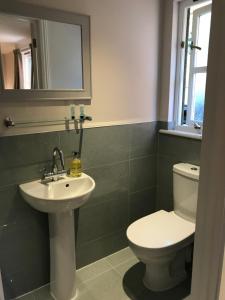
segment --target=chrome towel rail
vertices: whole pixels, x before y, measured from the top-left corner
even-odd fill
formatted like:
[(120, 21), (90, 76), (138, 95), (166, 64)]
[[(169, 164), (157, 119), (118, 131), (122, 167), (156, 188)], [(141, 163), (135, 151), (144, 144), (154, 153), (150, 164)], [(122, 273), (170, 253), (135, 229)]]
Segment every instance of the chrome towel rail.
[(62, 125), (64, 124), (68, 126), (70, 122), (78, 121), (76, 120), (70, 120), (66, 118), (63, 120), (48, 120), (30, 121), (16, 121), (11, 118), (11, 117), (7, 117), (4, 119), (4, 123), (5, 127), (9, 128), (18, 127), (29, 127), (38, 126), (55, 125)]
[(66, 129), (70, 130), (69, 126), (70, 124), (74, 124), (75, 125), (75, 129), (77, 129), (79, 123), (83, 123), (86, 120), (91, 121), (92, 119), (92, 117), (83, 115), (78, 119), (72, 118), (70, 119), (65, 117), (64, 119), (50, 120), (29, 121), (16, 121), (12, 119), (12, 118), (8, 116), (4, 119), (4, 123), (5, 127), (9, 128), (18, 127), (22, 128), (27, 127), (45, 126), (50, 125), (65, 125)]

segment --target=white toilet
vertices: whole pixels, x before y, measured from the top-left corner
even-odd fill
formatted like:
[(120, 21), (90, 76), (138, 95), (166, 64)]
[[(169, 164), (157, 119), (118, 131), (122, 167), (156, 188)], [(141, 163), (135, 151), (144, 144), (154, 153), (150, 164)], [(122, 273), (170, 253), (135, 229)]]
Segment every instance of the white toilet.
[(168, 212), (162, 210), (142, 218), (136, 221), (129, 226), (127, 230), (127, 236), (130, 247), (139, 260), (146, 264), (146, 272), (143, 280), (146, 287), (151, 290), (156, 291), (163, 291), (172, 288), (182, 282), (186, 277), (185, 263), (191, 260), (191, 252), (194, 239), (195, 226), (198, 191), (198, 186), (200, 167), (185, 163), (181, 163), (173, 166), (173, 191), (174, 211)]

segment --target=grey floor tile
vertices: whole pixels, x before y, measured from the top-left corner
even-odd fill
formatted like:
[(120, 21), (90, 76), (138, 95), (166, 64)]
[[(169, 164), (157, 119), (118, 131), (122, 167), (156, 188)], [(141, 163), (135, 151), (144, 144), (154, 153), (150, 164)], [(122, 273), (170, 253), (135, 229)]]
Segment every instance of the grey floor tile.
[(135, 257), (134, 257), (130, 259), (124, 263), (121, 264), (116, 267), (115, 266), (115, 270), (119, 273), (121, 277), (125, 277), (124, 276), (129, 269), (132, 268), (135, 264), (139, 263), (139, 260)]
[[(139, 262), (129, 248), (126, 248), (83, 268), (77, 271), (78, 282), (77, 291), (77, 296), (76, 300), (141, 300), (185, 300), (189, 293), (191, 280), (189, 278), (174, 289), (164, 292), (157, 293), (150, 291), (143, 286), (143, 278), (145, 271), (145, 265)], [(49, 284), (31, 293), (17, 299), (20, 300), (54, 300), (50, 295), (49, 288)]]
[(116, 267), (121, 264), (128, 261), (133, 258), (135, 258), (134, 254), (133, 253), (129, 247), (126, 248), (111, 255), (106, 257), (106, 260), (113, 266), (111, 267)]
[(143, 279), (145, 272), (145, 265), (141, 263), (137, 263), (132, 267), (124, 274), (123, 281), (123, 286), (126, 293), (130, 299), (135, 300), (182, 300), (190, 294), (190, 285), (191, 281), (189, 277), (183, 282), (173, 289), (162, 292), (154, 292), (149, 290), (145, 287), (143, 283)]
[(29, 293), (29, 294), (22, 296), (16, 299), (21, 300), (35, 300), (34, 293)]
[(106, 272), (94, 279), (81, 286), (79, 291), (77, 300), (107, 300), (127, 300), (131, 299), (125, 294), (122, 283), (121, 278), (114, 270), (109, 270), (111, 271)]
[(185, 281), (176, 287), (170, 290), (162, 292), (153, 292), (146, 289), (134, 300), (150, 300), (148, 299), (155, 300), (183, 300), (187, 296), (190, 294), (190, 288), (188, 280)]
[(111, 269), (111, 265), (108, 263), (106, 259), (102, 259), (85, 267), (77, 271), (77, 276), (78, 284), (84, 283), (95, 278), (103, 273), (108, 271)]
[(77, 299), (75, 300), (98, 300), (95, 298), (91, 295), (89, 294), (91, 293), (86, 292), (81, 294), (78, 293), (77, 295)]
[(45, 286), (39, 289), (34, 292), (34, 300), (53, 300), (53, 298), (50, 294), (50, 286), (48, 285)]

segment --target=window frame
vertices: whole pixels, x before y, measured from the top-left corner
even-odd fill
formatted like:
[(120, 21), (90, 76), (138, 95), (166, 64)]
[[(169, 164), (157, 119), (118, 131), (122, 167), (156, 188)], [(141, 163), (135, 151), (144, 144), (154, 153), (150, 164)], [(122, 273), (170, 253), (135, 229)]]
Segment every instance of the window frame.
[[(186, 41), (187, 31), (187, 20), (186, 15), (187, 9), (191, 6), (193, 6), (209, 2), (209, 0), (197, 0), (196, 2), (192, 0), (183, 0), (178, 2), (178, 12), (177, 35), (177, 44), (176, 65), (175, 86), (174, 97), (175, 95), (174, 108), (174, 126), (175, 130), (193, 133), (202, 134), (203, 125), (201, 121), (197, 123), (202, 127), (200, 128), (195, 128), (194, 121), (190, 122), (191, 111), (188, 112), (187, 121), (188, 119), (188, 124), (182, 124), (182, 107), (183, 103), (180, 101), (183, 90), (183, 85), (185, 73), (185, 63), (186, 47), (182, 47), (181, 44), (184, 41)], [(188, 94), (188, 105), (190, 100)], [(210, 3), (206, 6), (211, 5)]]
[[(28, 52), (30, 54), (28, 54), (31, 58), (31, 49), (29, 48), (25, 48), (20, 50), (22, 56), (23, 72), (24, 83), (23, 83), (25, 86), (25, 76), (24, 67), (25, 59)], [(25, 88), (23, 85), (23, 89), (31, 89), (31, 87), (29, 88)], [(32, 69), (31, 72), (32, 74)]]

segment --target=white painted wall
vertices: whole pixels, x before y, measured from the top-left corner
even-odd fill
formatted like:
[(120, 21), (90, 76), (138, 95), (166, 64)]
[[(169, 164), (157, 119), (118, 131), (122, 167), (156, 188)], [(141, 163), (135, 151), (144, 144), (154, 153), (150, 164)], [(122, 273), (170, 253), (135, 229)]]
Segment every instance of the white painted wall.
[(179, 0), (168, 0), (164, 2), (162, 16), (163, 23), (162, 26), (163, 31), (162, 42), (162, 48), (161, 59), (160, 74), (161, 72), (160, 81), (159, 106), (159, 121), (173, 121), (174, 109), (174, 96), (176, 69), (176, 62), (177, 40), (178, 4)]
[[(108, 122), (113, 124), (120, 123), (154, 121), (157, 119), (157, 97), (159, 44), (160, 0), (154, 0), (79, 0), (75, 1), (65, 0), (64, 1), (58, 0), (53, 1), (49, 0), (27, 0), (31, 3), (86, 14), (91, 16), (91, 35), (93, 99), (91, 105), (87, 108), (87, 113), (93, 116), (93, 125), (102, 125)], [(65, 102), (58, 103), (52, 102), (50, 103), (31, 103), (6, 103), (0, 105), (0, 118), (10, 115), (18, 120), (31, 119), (37, 119), (62, 118), (69, 113)], [(41, 127), (38, 131), (54, 130), (59, 129), (59, 127), (49, 128)], [(28, 132), (28, 130), (16, 130), (10, 130), (10, 133), (19, 133)], [(9, 131), (1, 127), (0, 134), (9, 134)], [(37, 131), (35, 128), (29, 131)]]

